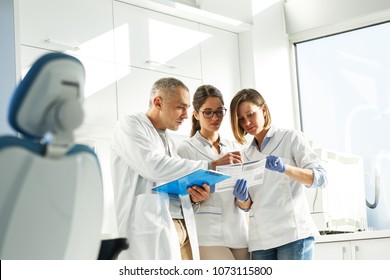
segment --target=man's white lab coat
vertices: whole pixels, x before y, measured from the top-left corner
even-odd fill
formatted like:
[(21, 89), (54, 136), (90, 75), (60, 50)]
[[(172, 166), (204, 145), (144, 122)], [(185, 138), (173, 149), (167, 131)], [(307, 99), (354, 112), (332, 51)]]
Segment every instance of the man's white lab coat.
[(194, 161), (180, 158), (176, 156), (173, 140), (168, 139), (171, 156), (165, 155), (165, 148), (160, 136), (144, 112), (129, 116), (124, 116), (118, 123), (114, 132), (111, 150), (111, 169), (113, 184), (115, 204), (119, 236), (128, 238), (130, 248), (119, 255), (119, 259), (150, 259), (181, 259), (178, 237), (169, 210), (169, 200), (167, 195), (153, 193), (152, 188), (157, 185), (180, 177), (198, 169), (208, 169), (208, 161)]

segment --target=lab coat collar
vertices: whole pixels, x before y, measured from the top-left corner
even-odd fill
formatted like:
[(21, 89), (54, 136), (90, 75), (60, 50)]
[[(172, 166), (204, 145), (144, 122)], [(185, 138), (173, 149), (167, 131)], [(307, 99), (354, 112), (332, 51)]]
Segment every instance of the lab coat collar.
[(138, 113), (135, 114), (138, 119), (139, 119), (149, 126), (153, 128), (154, 128), (153, 124), (152, 123), (148, 117), (147, 117), (146, 113), (142, 112)]
[[(199, 129), (194, 136), (197, 140), (198, 140), (205, 146), (213, 147), (212, 146), (212, 144), (200, 134)], [(219, 134), (220, 140), (218, 145), (221, 147), (223, 146), (226, 147), (227, 145), (225, 141), (225, 139), (222, 139)]]

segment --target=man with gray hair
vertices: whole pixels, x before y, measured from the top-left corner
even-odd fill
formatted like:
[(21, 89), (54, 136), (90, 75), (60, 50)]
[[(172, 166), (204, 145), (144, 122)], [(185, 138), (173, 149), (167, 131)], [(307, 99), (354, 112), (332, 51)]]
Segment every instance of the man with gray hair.
[[(179, 80), (171, 77), (160, 79), (154, 83), (150, 96), (148, 112), (122, 116), (115, 128), (111, 149), (111, 166), (118, 231), (119, 235), (128, 238), (130, 246), (128, 250), (124, 251), (119, 255), (119, 259), (198, 259), (199, 255), (197, 243), (196, 231), (194, 225), (192, 208), (187, 205), (185, 198), (173, 195), (165, 195), (153, 192), (152, 188), (160, 184), (183, 176), (198, 169), (215, 169), (216, 166), (240, 162), (239, 156), (232, 153), (227, 154), (214, 162), (189, 160), (178, 157), (172, 140), (166, 130), (177, 130), (184, 120), (188, 118), (188, 109), (190, 105), (190, 95), (187, 86)], [(210, 196), (210, 186), (205, 184), (201, 186), (193, 186), (187, 189), (192, 203), (199, 203)]]

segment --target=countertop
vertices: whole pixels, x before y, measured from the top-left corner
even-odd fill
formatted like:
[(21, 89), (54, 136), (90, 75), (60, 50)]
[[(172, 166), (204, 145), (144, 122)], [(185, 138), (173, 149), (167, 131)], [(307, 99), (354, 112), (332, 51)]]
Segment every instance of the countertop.
[(390, 230), (380, 230), (376, 231), (365, 231), (350, 233), (344, 233), (330, 234), (318, 236), (315, 241), (318, 243), (332, 242), (343, 241), (358, 240), (365, 239), (386, 238), (390, 238)]

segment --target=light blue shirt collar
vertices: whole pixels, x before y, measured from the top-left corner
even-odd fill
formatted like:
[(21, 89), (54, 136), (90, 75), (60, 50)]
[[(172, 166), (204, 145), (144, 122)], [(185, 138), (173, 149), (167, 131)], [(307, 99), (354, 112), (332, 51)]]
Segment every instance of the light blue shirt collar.
[[(261, 146), (260, 151), (263, 151), (266, 146), (270, 140), (274, 135), (277, 129), (276, 127), (272, 125), (266, 134), (262, 142)], [(256, 149), (260, 149), (258, 147), (258, 143), (255, 137), (254, 137), (252, 141), (251, 146), (257, 147), (256, 148)]]

